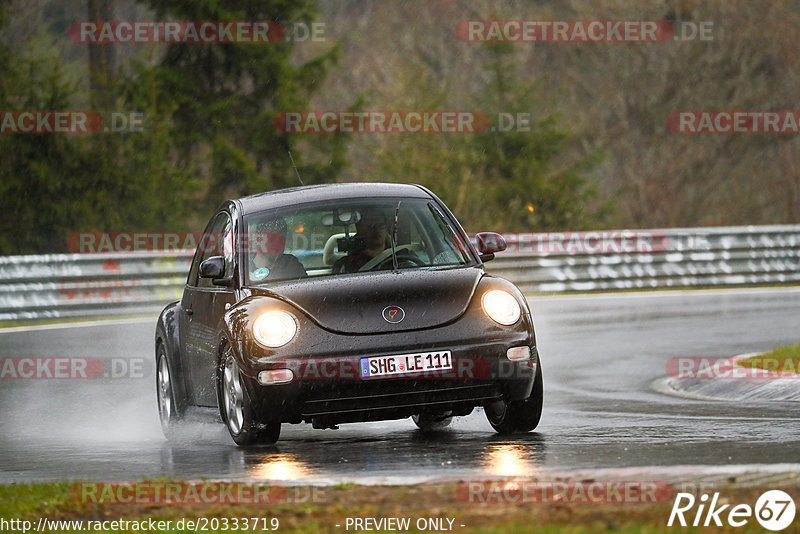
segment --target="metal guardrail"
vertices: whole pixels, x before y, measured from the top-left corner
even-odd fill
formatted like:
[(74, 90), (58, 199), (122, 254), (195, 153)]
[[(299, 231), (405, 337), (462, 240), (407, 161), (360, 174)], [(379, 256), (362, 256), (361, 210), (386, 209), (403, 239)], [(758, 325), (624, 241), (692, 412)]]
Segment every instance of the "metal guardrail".
[(153, 312), (160, 310), (167, 302), (180, 298), (192, 258), (192, 251), (166, 253), (62, 254), (0, 257), (0, 320), (17, 320)]
[[(563, 241), (563, 250), (535, 251), (541, 241), (533, 240), (532, 252), (519, 251), (508, 255), (501, 253), (486, 267), (489, 271), (512, 281), (525, 292), (546, 292), (673, 288), (678, 287), (724, 287), (754, 285), (800, 284), (800, 225), (778, 226), (718, 227), (685, 229), (620, 231), (609, 249), (626, 248), (618, 244), (629, 241), (629, 248), (635, 248), (640, 239), (646, 245), (650, 237), (649, 250), (628, 252), (593, 252), (577, 247), (577, 253), (570, 253), (568, 233)], [(582, 233), (583, 238), (591, 233)]]
[[(736, 227), (506, 235), (510, 247), (486, 265), (488, 271), (513, 281), (525, 292), (554, 292), (754, 285), (800, 284), (800, 225), (782, 226)], [(0, 320), (16, 320), (156, 312), (168, 301), (180, 298), (192, 256), (192, 251), (100, 254), (68, 254), (0, 257)]]

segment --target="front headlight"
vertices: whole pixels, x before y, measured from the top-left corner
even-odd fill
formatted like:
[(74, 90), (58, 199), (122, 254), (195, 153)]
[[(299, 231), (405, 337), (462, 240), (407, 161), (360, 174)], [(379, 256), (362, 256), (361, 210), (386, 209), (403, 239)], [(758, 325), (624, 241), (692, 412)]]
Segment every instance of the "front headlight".
[(500, 324), (505, 325), (511, 325), (517, 322), (521, 315), (521, 309), (516, 299), (509, 293), (503, 290), (490, 290), (485, 293), (482, 298), (482, 306), (484, 311), (491, 319)]
[(289, 342), (295, 336), (297, 329), (297, 324), (295, 318), (287, 312), (276, 310), (272, 310), (263, 313), (254, 320), (252, 330), (256, 341), (265, 347), (274, 348), (282, 346)]

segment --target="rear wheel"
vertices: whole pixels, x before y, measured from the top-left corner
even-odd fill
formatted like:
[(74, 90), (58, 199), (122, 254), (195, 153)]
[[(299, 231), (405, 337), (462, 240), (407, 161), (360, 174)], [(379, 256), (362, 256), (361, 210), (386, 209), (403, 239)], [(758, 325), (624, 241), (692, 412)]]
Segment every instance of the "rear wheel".
[(169, 361), (164, 343), (159, 342), (156, 348), (156, 360), (157, 364), (156, 379), (156, 389), (159, 414), (162, 431), (168, 439), (175, 439), (178, 427), (184, 414), (184, 404), (180, 400), (176, 398), (172, 374), (170, 370)]
[(280, 422), (264, 422), (254, 411), (247, 391), (243, 383), (243, 378), (237, 362), (230, 347), (226, 347), (218, 371), (217, 385), (218, 391), (218, 400), (222, 418), (232, 438), (237, 445), (244, 446), (275, 443), (278, 439), (280, 434)]
[(541, 418), (543, 402), (543, 386), (541, 366), (541, 362), (538, 362), (534, 385), (530, 396), (526, 399), (519, 401), (507, 401), (502, 399), (487, 403), (484, 408), (488, 421), (498, 433), (504, 434), (529, 432), (537, 427)]
[(425, 432), (432, 431), (441, 430), (449, 426), (453, 418), (449, 412), (445, 414), (437, 414), (422, 412), (423, 413), (413, 415), (412, 419), (419, 429)]

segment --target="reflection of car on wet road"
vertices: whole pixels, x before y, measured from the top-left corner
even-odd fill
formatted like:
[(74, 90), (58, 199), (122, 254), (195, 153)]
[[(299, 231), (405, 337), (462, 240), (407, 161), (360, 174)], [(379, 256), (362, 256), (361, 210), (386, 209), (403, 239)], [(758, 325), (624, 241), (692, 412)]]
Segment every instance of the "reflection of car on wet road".
[(467, 415), (477, 406), (484, 406), (489, 422), (499, 432), (526, 432), (538, 426), (543, 398), (541, 371), (531, 315), (524, 297), (512, 283), (486, 274), (482, 264), (506, 247), (501, 235), (479, 233), (477, 251), (451, 212), (435, 195), (420, 186), (360, 183), (311, 186), (260, 194), (224, 203), (211, 219), (195, 253), (182, 299), (168, 305), (159, 316), (156, 333), (157, 395), (163, 430), (169, 437), (191, 409), (217, 408), (236, 444), (272, 443), (278, 439), (282, 423), (310, 423), (316, 428), (335, 428), (340, 423), (412, 417), (420, 429), (445, 427), (453, 416)]

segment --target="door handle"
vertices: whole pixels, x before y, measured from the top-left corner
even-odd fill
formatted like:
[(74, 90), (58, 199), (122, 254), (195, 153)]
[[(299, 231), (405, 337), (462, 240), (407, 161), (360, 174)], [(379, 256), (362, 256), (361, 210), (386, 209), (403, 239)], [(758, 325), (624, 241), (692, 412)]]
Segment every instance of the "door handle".
[(189, 316), (192, 316), (193, 314), (193, 310), (191, 306), (190, 307), (186, 309), (185, 313)]

